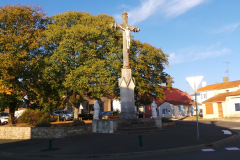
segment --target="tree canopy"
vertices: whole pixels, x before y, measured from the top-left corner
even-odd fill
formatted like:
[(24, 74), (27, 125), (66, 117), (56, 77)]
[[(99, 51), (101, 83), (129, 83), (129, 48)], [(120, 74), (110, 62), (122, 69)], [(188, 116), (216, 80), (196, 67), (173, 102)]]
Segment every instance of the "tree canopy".
[(43, 19), (45, 15), (39, 7), (18, 5), (17, 6), (12, 5), (2, 6), (0, 8), (0, 62), (0, 85), (2, 90), (0, 92), (0, 107), (2, 108), (9, 107), (11, 115), (10, 118), (10, 123), (13, 116), (14, 110), (18, 103), (24, 98), (25, 94), (33, 84), (34, 78), (36, 74), (36, 70), (35, 69), (39, 67), (38, 62), (41, 58), (41, 43), (42, 31), (44, 30), (44, 26)]
[[(66, 101), (70, 102), (75, 108), (87, 97), (91, 99), (98, 99), (104, 96), (110, 98), (120, 98), (120, 90), (118, 84), (118, 80), (121, 76), (122, 60), (122, 35), (121, 31), (110, 28), (110, 24), (115, 22), (113, 17), (103, 14), (95, 16), (88, 13), (71, 11), (50, 17), (46, 17), (40, 7), (19, 5), (15, 6), (10, 5), (0, 8), (0, 59), (2, 63), (0, 65), (0, 108), (10, 107), (12, 112), (20, 101), (25, 98), (28, 101), (32, 101), (45, 110), (51, 110), (57, 107), (64, 107)], [(168, 55), (163, 53), (162, 49), (154, 47), (149, 44), (141, 42), (132, 38), (130, 49), (130, 64), (133, 75), (136, 81), (135, 94), (136, 105), (142, 104), (146, 105), (151, 103), (152, 99), (160, 99), (164, 97), (163, 89), (159, 85), (164, 84), (171, 88), (172, 79), (164, 70), (168, 63)]]

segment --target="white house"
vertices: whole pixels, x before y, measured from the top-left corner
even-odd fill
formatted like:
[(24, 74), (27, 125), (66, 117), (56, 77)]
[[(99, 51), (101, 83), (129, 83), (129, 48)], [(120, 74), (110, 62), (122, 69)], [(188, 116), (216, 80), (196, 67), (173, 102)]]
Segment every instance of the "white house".
[(159, 106), (159, 115), (160, 117), (173, 118), (179, 118), (185, 116), (192, 116), (194, 111), (191, 103), (187, 102), (175, 101), (165, 101), (164, 103)]
[(209, 118), (230, 117), (240, 117), (240, 105), (239, 107), (240, 101), (240, 80), (238, 81), (234, 81), (230, 82), (226, 81), (225, 82), (211, 85), (205, 86), (199, 89), (198, 90), (200, 94), (198, 98), (202, 104), (203, 114), (203, 118)]

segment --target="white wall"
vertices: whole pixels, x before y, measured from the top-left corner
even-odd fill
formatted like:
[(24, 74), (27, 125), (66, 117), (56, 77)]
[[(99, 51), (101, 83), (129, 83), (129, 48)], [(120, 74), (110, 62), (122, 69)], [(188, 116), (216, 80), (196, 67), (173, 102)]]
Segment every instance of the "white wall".
[[(173, 118), (179, 118), (183, 116), (189, 116), (191, 115), (186, 113), (189, 111), (189, 113), (191, 113), (191, 107), (182, 106), (180, 106), (184, 108), (184, 111), (179, 111), (179, 106), (175, 105), (177, 106), (175, 106), (167, 102), (164, 102), (163, 104), (159, 106), (160, 110), (159, 108), (159, 115), (160, 117)], [(166, 110), (164, 115), (163, 113), (163, 109), (166, 109), (167, 111)]]
[(218, 118), (218, 107), (217, 103), (213, 103), (213, 114), (206, 114), (206, 105), (204, 104), (202, 104), (203, 112), (203, 118), (205, 119), (214, 118)]
[(240, 103), (240, 98), (238, 97), (227, 97), (227, 102), (226, 100), (227, 104), (226, 102), (227, 107), (226, 105), (227, 115), (225, 116), (230, 117), (240, 117), (240, 111), (235, 111), (235, 103)]
[(235, 87), (231, 88), (227, 88), (218, 90), (218, 93), (226, 93), (226, 90), (230, 91), (228, 92), (233, 92), (238, 90), (240, 88), (238, 87)]
[[(201, 103), (206, 100), (214, 96), (219, 94), (220, 93), (226, 93), (226, 90), (230, 91), (228, 92), (233, 92), (238, 90), (240, 88), (238, 87), (231, 87), (233, 88), (228, 88), (216, 90), (204, 91), (200, 92), (200, 96), (197, 96), (197, 102)], [(205, 97), (203, 96), (206, 92), (207, 94), (207, 98), (203, 98)], [(193, 95), (192, 98), (194, 100), (195, 100)]]
[[(173, 118), (174, 116), (174, 106), (168, 103), (169, 102), (164, 102), (163, 104), (159, 106), (159, 115), (160, 117)], [(168, 110), (164, 113), (166, 114), (163, 114), (162, 110), (164, 109)]]
[(121, 112), (121, 102), (118, 100), (113, 100), (113, 111), (117, 111), (117, 110)]

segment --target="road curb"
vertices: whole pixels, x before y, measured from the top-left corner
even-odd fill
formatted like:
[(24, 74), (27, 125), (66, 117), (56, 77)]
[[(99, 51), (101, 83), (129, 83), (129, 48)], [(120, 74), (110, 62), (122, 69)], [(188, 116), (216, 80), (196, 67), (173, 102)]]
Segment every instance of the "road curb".
[(226, 143), (228, 143), (235, 140), (239, 138), (240, 136), (239, 132), (237, 132), (237, 134), (222, 140), (212, 143), (213, 147), (216, 147), (222, 145)]

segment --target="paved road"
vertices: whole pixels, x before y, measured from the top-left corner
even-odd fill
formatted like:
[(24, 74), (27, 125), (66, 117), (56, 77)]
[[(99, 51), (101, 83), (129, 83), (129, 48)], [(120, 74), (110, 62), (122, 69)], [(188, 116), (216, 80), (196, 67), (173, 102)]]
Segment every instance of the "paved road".
[[(199, 121), (199, 128), (200, 138), (197, 138), (196, 127), (196, 123), (189, 121), (179, 121), (175, 127), (167, 127), (163, 132), (147, 133), (141, 134), (143, 139), (143, 147), (139, 147), (139, 134), (93, 134), (81, 136), (77, 136), (68, 138), (53, 140), (53, 146), (54, 150), (46, 151), (48, 147), (48, 140), (30, 140), (22, 141), (4, 140), (0, 140), (0, 152), (6, 151), (10, 153), (47, 155), (84, 155), (113, 154), (120, 153), (139, 152), (143, 152), (147, 151), (168, 149), (195, 145), (202, 144), (210, 144), (214, 142), (232, 136), (224, 134), (222, 130), (228, 130), (228, 128), (235, 128), (235, 129), (240, 127), (239, 123), (229, 122), (203, 121)], [(6, 160), (11, 159), (25, 159), (27, 158), (11, 157), (5, 157)], [(199, 151), (196, 151), (196, 154), (201, 154), (203, 153)], [(160, 157), (167, 157), (172, 155), (163, 155)], [(186, 153), (182, 154), (177, 154), (185, 157)], [(233, 130), (232, 134), (237, 134)], [(190, 152), (194, 155), (195, 152)], [(41, 160), (44, 157), (40, 157)], [(0, 159), (2, 160), (2, 156)], [(99, 157), (96, 159), (100, 159)]]
[[(154, 160), (196, 160), (240, 160), (240, 139), (239, 139), (232, 142), (230, 142), (221, 146), (212, 148), (214, 150), (212, 151), (203, 151), (201, 150), (189, 152), (180, 153), (172, 154), (168, 154), (155, 156), (151, 156), (142, 158), (141, 157), (133, 158), (124, 158), (127, 160), (149, 160), (149, 159)], [(228, 150), (225, 148), (231, 148), (233, 149), (232, 147), (238, 147), (234, 149), (239, 149), (239, 150)]]

